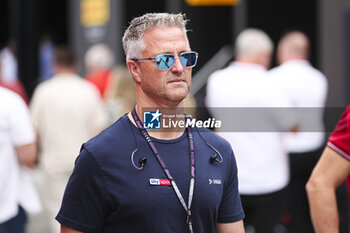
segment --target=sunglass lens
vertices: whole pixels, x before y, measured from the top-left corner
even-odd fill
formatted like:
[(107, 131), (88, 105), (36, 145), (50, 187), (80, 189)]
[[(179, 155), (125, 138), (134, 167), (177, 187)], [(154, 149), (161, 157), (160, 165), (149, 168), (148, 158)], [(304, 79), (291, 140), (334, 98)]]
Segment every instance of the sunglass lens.
[(197, 59), (196, 53), (191, 52), (189, 53), (185, 53), (180, 56), (181, 60), (182, 63), (184, 67), (194, 67), (196, 65)]
[(171, 68), (173, 66), (175, 59), (176, 58), (172, 55), (160, 55), (156, 57), (156, 61), (158, 69), (162, 70), (166, 70)]

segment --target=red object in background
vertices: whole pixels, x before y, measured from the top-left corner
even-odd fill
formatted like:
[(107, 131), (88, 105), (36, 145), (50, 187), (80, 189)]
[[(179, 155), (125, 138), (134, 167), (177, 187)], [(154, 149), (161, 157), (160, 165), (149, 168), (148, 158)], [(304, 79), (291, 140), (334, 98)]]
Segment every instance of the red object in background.
[(0, 86), (1, 86), (5, 88), (9, 89), (13, 91), (19, 95), (20, 95), (27, 105), (29, 105), (29, 100), (25, 90), (24, 87), (20, 81), (16, 81), (9, 83), (3, 83), (5, 82), (0, 81)]
[(98, 71), (88, 75), (84, 78), (88, 81), (94, 84), (98, 89), (102, 98), (104, 98), (104, 94), (108, 84), (111, 70), (106, 70), (102, 71)]
[[(346, 158), (350, 160), (350, 103), (340, 118), (334, 130), (330, 136), (327, 144), (328, 146)], [(350, 193), (350, 174), (347, 178), (347, 188)], [(349, 204), (350, 202), (350, 194), (349, 196)]]
[(330, 147), (346, 158), (350, 160), (350, 104), (349, 104), (339, 120), (328, 140), (328, 146)]

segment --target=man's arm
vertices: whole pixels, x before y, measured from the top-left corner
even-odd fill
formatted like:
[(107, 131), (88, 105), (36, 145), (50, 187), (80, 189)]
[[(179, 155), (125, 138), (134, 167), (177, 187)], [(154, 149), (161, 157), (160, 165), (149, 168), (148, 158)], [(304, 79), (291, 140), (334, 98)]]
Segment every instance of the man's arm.
[(216, 233), (243, 233), (245, 232), (244, 227), (243, 220), (241, 220), (236, 222), (230, 223), (217, 223), (216, 228)]
[(70, 228), (61, 224), (61, 233), (84, 233)]
[(19, 162), (24, 165), (30, 168), (35, 168), (37, 161), (37, 150), (36, 143), (31, 143), (29, 144), (18, 146), (15, 147), (17, 154)]
[(331, 232), (334, 233), (339, 232), (339, 219), (336, 198), (335, 190), (346, 178), (350, 172), (350, 162), (335, 151), (328, 147), (326, 147), (319, 161), (315, 167), (308, 182), (307, 183), (306, 188), (308, 196), (312, 220), (316, 233), (327, 233)]

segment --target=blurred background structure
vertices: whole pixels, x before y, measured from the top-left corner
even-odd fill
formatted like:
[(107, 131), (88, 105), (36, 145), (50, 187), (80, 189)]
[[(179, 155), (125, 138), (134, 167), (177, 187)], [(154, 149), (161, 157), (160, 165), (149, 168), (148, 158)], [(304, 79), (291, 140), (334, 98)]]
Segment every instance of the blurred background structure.
[[(350, 2), (346, 0), (310, 0), (306, 1), (300, 0), (290, 1), (268, 0), (264, 1), (250, 0), (152, 0), (64, 0), (1, 0), (0, 5), (0, 49), (11, 39), (15, 41), (16, 51), (18, 62), (18, 76), (23, 83), (30, 97), (39, 79), (39, 48), (40, 40), (48, 34), (55, 44), (68, 43), (73, 47), (80, 63), (79, 68), (81, 75), (85, 75), (85, 68), (83, 64), (83, 56), (88, 47), (98, 42), (108, 44), (116, 54), (115, 65), (123, 63), (124, 59), (121, 46), (121, 39), (122, 33), (131, 19), (146, 12), (158, 12), (162, 11), (186, 13), (190, 20), (189, 26), (192, 30), (189, 34), (192, 49), (200, 53), (199, 65), (194, 69), (194, 89), (192, 93), (196, 95), (205, 83), (206, 77), (196, 75), (215, 54), (226, 45), (231, 44), (235, 35), (244, 28), (249, 27), (259, 28), (267, 32), (276, 44), (282, 32), (289, 29), (298, 29), (304, 31), (310, 38), (312, 46), (311, 61), (314, 66), (324, 72), (329, 79), (330, 88), (327, 106), (343, 106), (350, 101), (350, 77), (350, 45), (345, 42), (350, 40)], [(223, 60), (217, 63), (213, 67), (221, 65), (225, 60), (225, 52), (231, 50), (225, 50), (220, 53)], [(212, 69), (208, 68), (200, 74), (208, 73)], [(224, 1), (225, 5), (216, 4)], [(226, 57), (233, 56), (229, 53)]]

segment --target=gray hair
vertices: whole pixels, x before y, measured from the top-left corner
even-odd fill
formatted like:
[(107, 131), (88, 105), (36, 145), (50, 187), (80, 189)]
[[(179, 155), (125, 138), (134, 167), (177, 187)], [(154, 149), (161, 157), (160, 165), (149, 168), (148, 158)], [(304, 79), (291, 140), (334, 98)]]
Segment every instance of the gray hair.
[(143, 40), (143, 36), (146, 31), (153, 28), (160, 26), (170, 26), (179, 27), (183, 31), (187, 39), (187, 34), (186, 25), (188, 21), (186, 18), (185, 14), (179, 13), (180, 14), (158, 13), (147, 13), (142, 16), (135, 18), (131, 21), (129, 26), (126, 30), (122, 39), (124, 51), (126, 56), (126, 60), (134, 58), (140, 58), (142, 53), (145, 48), (145, 44)]
[(258, 29), (250, 28), (251, 29), (246, 29), (241, 32), (236, 39), (235, 44), (235, 51), (236, 55), (251, 54), (255, 54), (260, 52), (271, 53), (272, 53), (273, 49), (273, 43), (269, 36), (263, 31)]
[(115, 60), (113, 52), (111, 48), (105, 44), (99, 43), (100, 44), (95, 44), (88, 49), (86, 53), (84, 58), (85, 62), (85, 64), (88, 70), (93, 71), (103, 69), (111, 69), (114, 64)]

